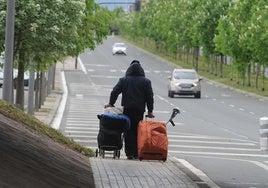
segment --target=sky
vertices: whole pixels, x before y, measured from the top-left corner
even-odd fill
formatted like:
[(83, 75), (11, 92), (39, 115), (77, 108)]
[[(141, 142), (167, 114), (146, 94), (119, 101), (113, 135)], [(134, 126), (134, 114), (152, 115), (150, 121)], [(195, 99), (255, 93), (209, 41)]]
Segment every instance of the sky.
[[(125, 9), (131, 4), (123, 4), (126, 3), (133, 3), (136, 1), (134, 0), (95, 0), (95, 3), (99, 4), (100, 2), (100, 5), (106, 7), (110, 10), (113, 10), (114, 8), (121, 7)], [(122, 4), (119, 4), (120, 3)]]

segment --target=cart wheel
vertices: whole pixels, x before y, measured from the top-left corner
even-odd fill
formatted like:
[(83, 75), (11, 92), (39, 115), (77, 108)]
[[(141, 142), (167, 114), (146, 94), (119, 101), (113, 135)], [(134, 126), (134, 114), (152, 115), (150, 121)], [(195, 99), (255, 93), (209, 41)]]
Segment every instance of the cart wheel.
[(117, 150), (117, 156), (119, 160), (120, 157), (120, 150)]
[(117, 150), (114, 150), (113, 155), (113, 159), (115, 159), (117, 155)]
[(105, 153), (104, 150), (100, 149), (100, 155), (103, 159), (105, 155), (103, 154)]
[(99, 152), (97, 148), (95, 151), (95, 157), (98, 157), (98, 152)]
[(144, 159), (140, 157), (139, 156), (139, 160), (142, 161)]

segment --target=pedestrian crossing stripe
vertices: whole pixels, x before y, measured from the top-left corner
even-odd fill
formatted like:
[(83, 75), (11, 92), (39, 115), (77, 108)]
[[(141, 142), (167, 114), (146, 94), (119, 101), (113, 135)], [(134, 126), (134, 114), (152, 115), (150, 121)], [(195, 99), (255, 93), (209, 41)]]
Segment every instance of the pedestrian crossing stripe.
[(170, 150), (167, 152), (174, 154), (179, 154), (196, 155), (208, 155), (223, 156), (240, 157), (253, 157), (268, 158), (268, 155), (260, 154), (238, 153), (227, 153), (211, 152), (195, 151), (180, 151)]
[(226, 150), (224, 151), (228, 150), (241, 151), (253, 151), (257, 152), (261, 150), (257, 149), (253, 149), (245, 148), (241, 148), (235, 147), (237, 148), (226, 147), (210, 146), (202, 146), (186, 145), (169, 145), (170, 148), (184, 148), (199, 149), (205, 149), (220, 150)]
[(236, 142), (220, 141), (208, 141), (194, 140), (190, 140), (174, 139), (169, 139), (169, 142), (176, 142), (191, 143), (196, 143), (211, 144), (217, 144), (232, 145), (236, 145), (251, 146), (255, 146), (255, 144), (254, 143), (250, 143)]
[(82, 135), (89, 134), (93, 134), (97, 135), (98, 133), (98, 131), (86, 131), (72, 130), (66, 130), (63, 132), (70, 134), (68, 135), (73, 134), (84, 134)]

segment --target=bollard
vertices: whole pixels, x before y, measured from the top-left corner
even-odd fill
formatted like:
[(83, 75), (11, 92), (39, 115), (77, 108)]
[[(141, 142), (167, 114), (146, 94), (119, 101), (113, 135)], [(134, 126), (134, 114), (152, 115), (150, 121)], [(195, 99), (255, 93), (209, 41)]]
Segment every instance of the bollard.
[(260, 149), (264, 151), (268, 151), (268, 117), (264, 117), (260, 118)]

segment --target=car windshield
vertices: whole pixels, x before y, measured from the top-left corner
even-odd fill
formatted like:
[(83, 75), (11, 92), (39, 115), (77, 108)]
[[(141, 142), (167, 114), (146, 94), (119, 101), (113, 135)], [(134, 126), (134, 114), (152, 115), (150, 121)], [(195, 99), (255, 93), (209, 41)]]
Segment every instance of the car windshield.
[(187, 71), (183, 72), (185, 71), (178, 71), (176, 72), (175, 70), (174, 74), (174, 78), (177, 79), (197, 79), (197, 76), (195, 72), (191, 72)]
[(125, 47), (125, 44), (121, 43), (117, 43), (116, 45), (115, 43), (115, 47)]

